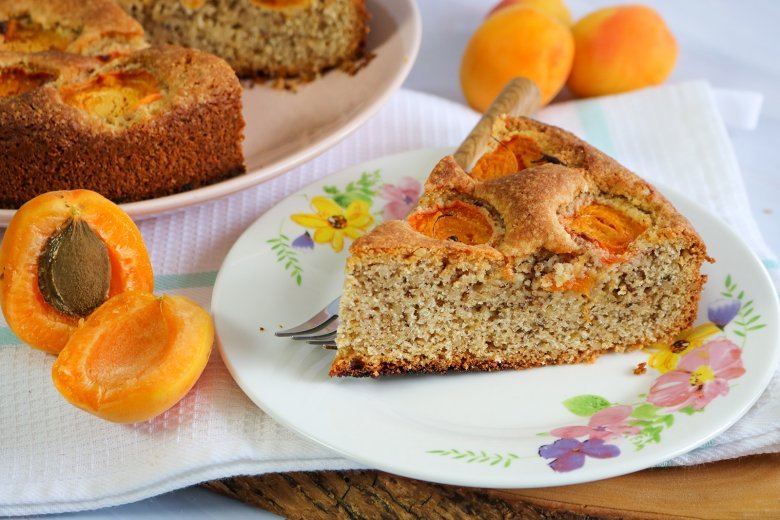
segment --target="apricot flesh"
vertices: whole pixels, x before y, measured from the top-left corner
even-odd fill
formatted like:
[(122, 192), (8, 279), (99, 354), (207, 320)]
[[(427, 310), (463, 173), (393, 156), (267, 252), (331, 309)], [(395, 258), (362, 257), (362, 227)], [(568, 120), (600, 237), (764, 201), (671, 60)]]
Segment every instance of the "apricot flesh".
[(35, 72), (27, 71), (21, 68), (13, 67), (0, 69), (0, 97), (9, 97), (23, 94), (55, 79), (53, 75), (42, 72)]
[(2, 26), (0, 45), (0, 50), (31, 53), (52, 50), (64, 51), (71, 42), (71, 38), (62, 33), (55, 28), (51, 29), (45, 29), (41, 25), (31, 21), (11, 19), (4, 22)]
[(618, 93), (662, 83), (671, 73), (676, 63), (678, 48), (675, 38), (661, 16), (650, 7), (639, 5), (629, 5), (600, 9), (584, 17), (572, 27), (576, 51), (570, 75), (567, 82), (569, 89), (578, 96), (598, 96)]
[(618, 209), (602, 204), (592, 204), (582, 209), (573, 216), (564, 220), (569, 231), (580, 235), (612, 255), (620, 255), (625, 253), (632, 242), (647, 229), (646, 225), (635, 220)]
[(415, 230), (429, 237), (442, 240), (450, 240), (471, 245), (478, 245), (488, 243), (493, 235), (493, 225), (484, 211), (474, 205), (459, 201), (455, 202), (443, 208), (411, 215), (408, 221)]
[(156, 296), (147, 292), (129, 291), (113, 297), (96, 310), (70, 338), (52, 368), (52, 377), (56, 388), (68, 402), (98, 417), (112, 422), (127, 423), (146, 421), (166, 411), (182, 399), (195, 384), (205, 368), (210, 355), (214, 338), (214, 328), (209, 314), (193, 301), (181, 296)]
[(494, 150), (483, 155), (477, 162), (471, 173), (471, 177), (482, 181), (502, 177), (529, 168), (550, 162), (561, 162), (545, 153), (532, 137), (521, 135), (517, 135), (499, 143)]
[(40, 261), (48, 240), (72, 220), (77, 220), (87, 224), (106, 246), (110, 268), (108, 297), (130, 290), (152, 291), (154, 282), (151, 263), (140, 232), (133, 222), (117, 205), (94, 192), (86, 190), (48, 192), (27, 202), (17, 211), (9, 224), (0, 247), (0, 306), (11, 330), (24, 342), (36, 348), (55, 354), (60, 352), (77, 326), (80, 318), (60, 311), (46, 301), (39, 284)]
[(63, 86), (59, 91), (65, 103), (90, 113), (111, 123), (116, 123), (131, 116), (140, 107), (153, 103), (161, 98), (160, 86), (155, 78), (151, 73), (141, 70), (132, 71), (114, 71), (100, 74), (83, 83)]
[(464, 96), (471, 107), (483, 113), (508, 82), (515, 77), (525, 77), (534, 81), (541, 91), (541, 105), (548, 104), (563, 86), (570, 71), (574, 54), (574, 42), (569, 28), (544, 12), (532, 7), (514, 6), (500, 10), (485, 20), (472, 36), (468, 43), (461, 62), (460, 79)]

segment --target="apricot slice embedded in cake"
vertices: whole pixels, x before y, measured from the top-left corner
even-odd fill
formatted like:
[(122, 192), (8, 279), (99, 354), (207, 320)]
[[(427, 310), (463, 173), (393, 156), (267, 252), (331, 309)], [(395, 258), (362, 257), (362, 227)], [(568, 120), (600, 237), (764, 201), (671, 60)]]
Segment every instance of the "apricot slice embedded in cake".
[(468, 245), (476, 245), (489, 243), (494, 235), (493, 225), (487, 212), (477, 206), (460, 201), (455, 201), (447, 206), (430, 211), (413, 213), (409, 218), (409, 224), (417, 231), (431, 238), (461, 242)]
[(44, 28), (41, 24), (33, 22), (29, 17), (0, 21), (0, 50), (31, 53), (52, 50), (64, 51), (75, 38), (74, 34), (58, 28)]
[(0, 98), (20, 95), (30, 91), (56, 79), (56, 76), (47, 72), (30, 71), (20, 66), (0, 67)]
[(150, 72), (140, 69), (133, 70), (117, 70), (100, 73), (81, 83), (63, 85), (59, 90), (64, 102), (110, 123), (116, 124), (130, 119), (139, 108), (156, 103), (162, 96), (160, 84)]
[(545, 152), (534, 138), (528, 135), (516, 134), (494, 142), (494, 149), (483, 154), (476, 163), (470, 174), (474, 179), (483, 181), (508, 175), (529, 168), (549, 163), (556, 164), (563, 164), (559, 159)]
[(96, 193), (85, 190), (49, 192), (24, 204), (15, 214), (0, 245), (0, 305), (10, 328), (21, 340), (36, 348), (58, 354), (80, 321), (110, 297), (128, 290), (153, 291), (153, 275), (150, 261), (138, 228), (118, 206)]

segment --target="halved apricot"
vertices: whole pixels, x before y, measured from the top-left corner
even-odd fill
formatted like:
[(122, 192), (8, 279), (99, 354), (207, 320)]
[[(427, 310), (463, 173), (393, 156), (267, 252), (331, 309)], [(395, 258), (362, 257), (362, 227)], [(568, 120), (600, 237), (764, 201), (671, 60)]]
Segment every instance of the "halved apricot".
[(476, 245), (488, 243), (493, 235), (493, 225), (486, 212), (475, 205), (456, 201), (446, 207), (432, 211), (412, 214), (407, 221), (417, 231), (427, 236), (438, 239), (455, 241), (464, 243), (468, 245)]
[(9, 97), (19, 95), (29, 91), (55, 79), (54, 75), (43, 72), (38, 72), (28, 71), (19, 67), (9, 67), (0, 69), (0, 97)]
[(65, 85), (59, 89), (63, 102), (113, 123), (129, 116), (139, 108), (161, 99), (161, 91), (157, 80), (152, 74), (144, 70), (130, 70), (128, 71), (113, 71), (99, 74), (82, 83)]
[(23, 19), (12, 19), (0, 23), (0, 33), (2, 37), (0, 49), (4, 50), (31, 53), (52, 50), (64, 51), (73, 39), (55, 28), (46, 29), (41, 25), (26, 18)]
[(152, 291), (154, 282), (151, 263), (141, 235), (135, 224), (117, 205), (94, 192), (86, 190), (49, 192), (30, 200), (18, 210), (11, 221), (0, 246), (0, 305), (9, 326), (20, 339), (32, 346), (56, 354), (62, 349), (82, 318), (110, 297), (128, 290)]
[(111, 298), (90, 315), (69, 340), (52, 367), (52, 377), (56, 388), (68, 402), (105, 420), (122, 423), (145, 421), (168, 410), (186, 395), (201, 375), (209, 358), (214, 338), (214, 329), (210, 315), (193, 301), (181, 296), (156, 296), (148, 292), (129, 291)]
[(564, 218), (564, 224), (571, 232), (575, 233), (596, 244), (601, 248), (614, 255), (619, 255), (625, 253), (629, 245), (633, 241), (647, 229), (647, 225), (637, 221), (614, 207), (602, 204), (592, 204), (583, 208), (573, 216)]

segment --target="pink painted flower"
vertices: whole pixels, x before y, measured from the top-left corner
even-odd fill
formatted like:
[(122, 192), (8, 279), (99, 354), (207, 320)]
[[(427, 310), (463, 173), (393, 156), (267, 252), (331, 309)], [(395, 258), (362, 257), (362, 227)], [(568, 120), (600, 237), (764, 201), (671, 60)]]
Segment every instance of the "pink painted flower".
[(647, 400), (654, 405), (664, 407), (672, 407), (676, 410), (690, 406), (700, 411), (718, 395), (726, 395), (729, 391), (729, 380), (742, 376), (746, 372), (742, 364), (740, 348), (728, 339), (719, 338), (685, 354), (675, 370), (665, 373), (657, 379), (651, 388)]
[(410, 177), (403, 177), (398, 185), (386, 184), (383, 186), (379, 195), (389, 201), (382, 207), (383, 216), (385, 220), (398, 220), (403, 219), (407, 216), (418, 199), (421, 191), (421, 186), (418, 181)]
[(570, 426), (558, 428), (550, 431), (551, 435), (564, 438), (577, 438), (587, 436), (591, 439), (597, 439), (606, 440), (623, 435), (633, 435), (639, 433), (640, 428), (626, 424), (634, 408), (628, 405), (618, 405), (603, 409), (591, 416), (590, 420), (587, 426)]

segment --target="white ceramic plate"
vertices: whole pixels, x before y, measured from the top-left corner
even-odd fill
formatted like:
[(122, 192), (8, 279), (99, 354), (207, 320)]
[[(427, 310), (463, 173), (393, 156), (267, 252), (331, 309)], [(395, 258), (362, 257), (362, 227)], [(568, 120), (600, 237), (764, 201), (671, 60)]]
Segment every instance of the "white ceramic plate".
[[(136, 219), (225, 196), (280, 175), (320, 154), (343, 139), (373, 115), (402, 83), (410, 71), (418, 52), (422, 28), (415, 0), (366, 0), (372, 16), (366, 50), (375, 55), (374, 59), (353, 77), (336, 70), (320, 79), (300, 87), (296, 93), (278, 90), (261, 85), (244, 89), (243, 102), (246, 125), (244, 147), (247, 173), (222, 182), (184, 193), (120, 205), (130, 216)], [(0, 209), (0, 226), (6, 226), (16, 210)]]
[[(314, 213), (312, 201), (326, 211), (329, 204), (313, 197), (324, 196), (346, 206), (357, 197), (372, 203), (369, 211), (376, 220), (404, 210), (435, 163), (447, 150), (421, 150), (374, 160), (328, 177), (283, 201), (257, 221), (240, 237), (221, 267), (211, 301), (218, 331), (219, 349), (236, 382), (259, 407), (291, 429), (369, 467), (434, 482), (484, 487), (539, 487), (599, 480), (652, 466), (695, 448), (729, 427), (749, 409), (768, 384), (779, 356), (778, 305), (770, 280), (757, 258), (727, 226), (681, 195), (666, 193), (676, 206), (696, 226), (717, 263), (704, 270), (710, 276), (702, 298), (698, 324), (711, 323), (687, 351), (676, 354), (668, 347), (651, 355), (651, 351), (605, 355), (594, 364), (502, 372), (390, 377), (377, 379), (329, 379), (327, 373), (334, 353), (273, 336), (274, 329), (292, 326), (311, 316), (340, 293), (348, 240), (336, 255), (332, 243), (313, 244), (306, 229), (290, 216)], [(363, 225), (369, 219), (357, 217), (360, 204), (353, 205), (350, 222)], [(637, 363), (650, 362), (645, 375), (634, 375)], [(294, 218), (310, 226), (317, 223), (311, 216)]]

